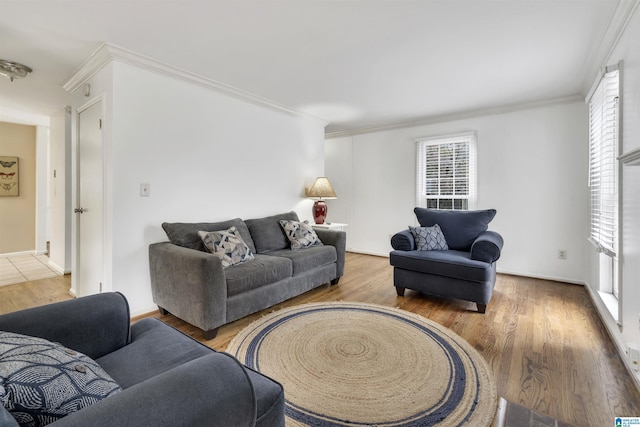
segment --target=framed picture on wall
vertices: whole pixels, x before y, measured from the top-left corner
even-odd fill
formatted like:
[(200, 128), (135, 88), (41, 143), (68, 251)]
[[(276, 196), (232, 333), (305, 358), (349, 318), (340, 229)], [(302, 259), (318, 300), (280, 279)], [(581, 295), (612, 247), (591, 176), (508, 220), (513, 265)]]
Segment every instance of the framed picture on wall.
[(9, 196), (19, 196), (19, 158), (17, 157), (0, 156), (0, 197)]

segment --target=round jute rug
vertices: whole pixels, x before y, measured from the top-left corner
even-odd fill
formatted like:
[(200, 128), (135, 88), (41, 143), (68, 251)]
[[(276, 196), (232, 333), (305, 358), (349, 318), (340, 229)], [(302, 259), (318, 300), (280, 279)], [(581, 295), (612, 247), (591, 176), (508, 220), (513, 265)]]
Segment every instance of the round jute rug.
[(285, 391), (287, 426), (471, 426), (490, 426), (497, 409), (496, 387), (489, 366), (470, 344), (450, 330), (425, 318), (403, 310), (370, 304), (337, 302), (307, 304), (273, 312), (256, 321), (241, 331), (232, 341), (226, 350), (246, 365), (282, 383)]

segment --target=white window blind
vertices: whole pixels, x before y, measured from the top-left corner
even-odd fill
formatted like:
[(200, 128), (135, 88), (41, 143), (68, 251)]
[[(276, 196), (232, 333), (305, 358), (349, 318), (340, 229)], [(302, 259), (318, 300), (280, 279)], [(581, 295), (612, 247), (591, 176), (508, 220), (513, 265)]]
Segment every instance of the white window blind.
[(618, 221), (618, 164), (617, 160), (619, 145), (619, 72), (617, 66), (608, 67), (588, 97), (589, 115), (589, 179), (591, 210), (590, 240), (600, 252), (615, 257), (617, 245)]
[(421, 138), (416, 140), (417, 155), (416, 174), (416, 206), (438, 209), (448, 209), (465, 210), (474, 208), (476, 200), (476, 141), (475, 132), (462, 134), (431, 138)]

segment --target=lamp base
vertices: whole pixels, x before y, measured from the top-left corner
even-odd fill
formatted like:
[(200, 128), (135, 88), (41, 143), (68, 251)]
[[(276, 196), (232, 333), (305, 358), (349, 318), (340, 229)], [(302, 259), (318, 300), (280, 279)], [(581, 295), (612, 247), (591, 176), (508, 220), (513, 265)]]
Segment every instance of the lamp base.
[(328, 209), (326, 203), (322, 200), (315, 201), (312, 209), (313, 213), (314, 222), (317, 224), (324, 224)]

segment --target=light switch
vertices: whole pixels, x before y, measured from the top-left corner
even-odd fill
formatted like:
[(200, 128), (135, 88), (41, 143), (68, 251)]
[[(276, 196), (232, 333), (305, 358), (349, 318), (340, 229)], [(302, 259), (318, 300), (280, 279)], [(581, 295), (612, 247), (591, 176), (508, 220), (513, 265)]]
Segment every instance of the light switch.
[(150, 184), (148, 183), (141, 183), (140, 186), (140, 196), (142, 197), (146, 197), (150, 196)]

